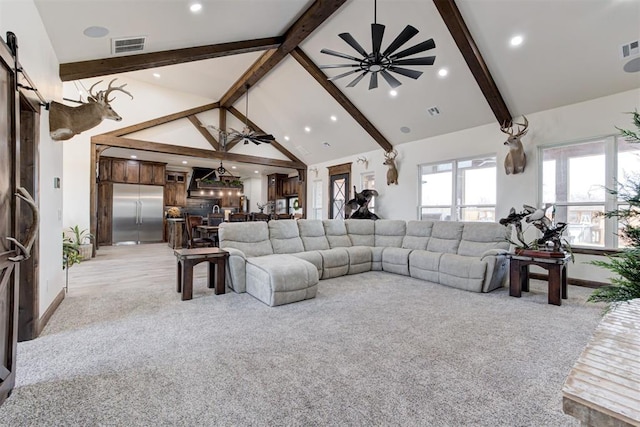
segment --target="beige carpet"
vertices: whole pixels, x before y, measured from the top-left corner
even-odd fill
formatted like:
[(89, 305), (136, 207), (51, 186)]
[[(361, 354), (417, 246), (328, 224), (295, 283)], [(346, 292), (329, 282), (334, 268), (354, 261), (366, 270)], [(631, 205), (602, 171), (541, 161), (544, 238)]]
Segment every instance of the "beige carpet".
[(95, 259), (70, 269), (70, 292), (40, 338), (18, 345), (18, 385), (0, 410), (0, 426), (149, 426), (272, 425), (525, 426), (566, 426), (579, 424), (561, 412), (561, 389), (563, 381), (599, 321), (603, 307), (584, 303), (591, 290), (571, 286), (562, 307), (547, 305), (546, 285), (537, 281), (521, 299), (509, 297), (506, 288), (487, 294), (474, 294), (397, 275), (375, 272), (322, 281), (315, 299), (271, 309), (247, 294), (214, 295), (205, 285), (205, 266), (199, 266), (193, 300), (183, 303), (175, 290), (175, 260), (165, 245), (103, 248)]

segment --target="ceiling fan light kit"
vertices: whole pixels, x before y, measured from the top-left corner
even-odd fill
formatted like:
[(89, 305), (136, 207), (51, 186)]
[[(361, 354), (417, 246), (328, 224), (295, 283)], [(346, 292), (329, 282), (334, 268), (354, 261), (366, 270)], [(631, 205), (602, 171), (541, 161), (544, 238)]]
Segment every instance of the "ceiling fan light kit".
[(435, 48), (434, 40), (430, 39), (398, 52), (397, 51), (419, 32), (415, 27), (408, 25), (402, 31), (389, 45), (385, 50), (381, 52), (382, 42), (385, 30), (385, 26), (376, 22), (377, 6), (378, 1), (374, 0), (374, 21), (371, 25), (372, 43), (372, 52), (368, 53), (355, 39), (349, 32), (338, 34), (341, 38), (363, 57), (361, 58), (328, 49), (321, 49), (322, 53), (356, 62), (351, 64), (337, 64), (320, 66), (321, 69), (342, 68), (352, 68), (350, 70), (329, 78), (330, 82), (351, 75), (359, 73), (346, 87), (354, 87), (368, 74), (370, 73), (369, 90), (378, 88), (378, 73), (393, 89), (403, 84), (390, 73), (394, 73), (415, 79), (419, 78), (422, 72), (407, 68), (403, 66), (422, 66), (433, 65), (435, 61), (435, 56), (411, 58), (403, 59), (409, 56)]

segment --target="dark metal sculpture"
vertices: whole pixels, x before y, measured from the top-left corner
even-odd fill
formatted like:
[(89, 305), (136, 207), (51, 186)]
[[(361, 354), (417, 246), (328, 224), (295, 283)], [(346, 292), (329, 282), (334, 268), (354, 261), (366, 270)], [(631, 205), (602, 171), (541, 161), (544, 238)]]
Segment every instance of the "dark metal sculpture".
[(380, 218), (376, 214), (369, 211), (368, 206), (371, 200), (374, 196), (378, 196), (378, 192), (375, 190), (365, 189), (358, 193), (354, 185), (354, 193), (355, 197), (347, 202), (346, 205), (351, 208), (353, 212), (350, 217), (352, 219), (373, 219), (375, 220)]
[[(547, 205), (543, 208), (538, 208), (527, 205), (523, 205), (523, 211), (517, 213), (514, 208), (511, 208), (508, 216), (499, 220), (499, 224), (506, 225), (513, 224), (516, 230), (516, 241), (509, 240), (514, 246), (524, 249), (550, 249), (555, 252), (563, 251), (563, 249), (570, 249), (568, 243), (561, 236), (569, 224), (562, 222), (554, 223), (555, 214), (552, 214), (552, 220), (546, 216), (546, 212), (551, 206)], [(542, 236), (530, 242), (525, 241), (522, 225), (523, 218), (527, 222), (533, 225), (542, 232)]]

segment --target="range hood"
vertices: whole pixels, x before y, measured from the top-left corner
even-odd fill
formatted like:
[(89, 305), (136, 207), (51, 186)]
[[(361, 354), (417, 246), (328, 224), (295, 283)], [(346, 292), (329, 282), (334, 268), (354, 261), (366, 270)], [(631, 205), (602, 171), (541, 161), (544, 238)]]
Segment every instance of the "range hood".
[(187, 190), (187, 198), (203, 198), (210, 199), (219, 198), (216, 192), (208, 189), (202, 188), (198, 185), (199, 181), (204, 179), (214, 181), (217, 177), (215, 169), (197, 167), (193, 167), (193, 169)]

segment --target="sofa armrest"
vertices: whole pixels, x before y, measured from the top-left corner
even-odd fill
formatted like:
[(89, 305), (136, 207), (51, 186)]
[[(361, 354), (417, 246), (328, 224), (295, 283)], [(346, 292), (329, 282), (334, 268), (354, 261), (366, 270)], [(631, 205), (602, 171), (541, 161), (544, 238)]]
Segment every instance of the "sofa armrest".
[(242, 293), (246, 292), (246, 256), (240, 249), (226, 247), (224, 248), (220, 248), (230, 253), (226, 265), (227, 270), (226, 279), (225, 281), (227, 286), (232, 289), (237, 293)]
[(488, 256), (506, 256), (509, 252), (508, 250), (502, 249), (491, 249), (486, 251), (482, 254), (480, 258), (481, 260)]

